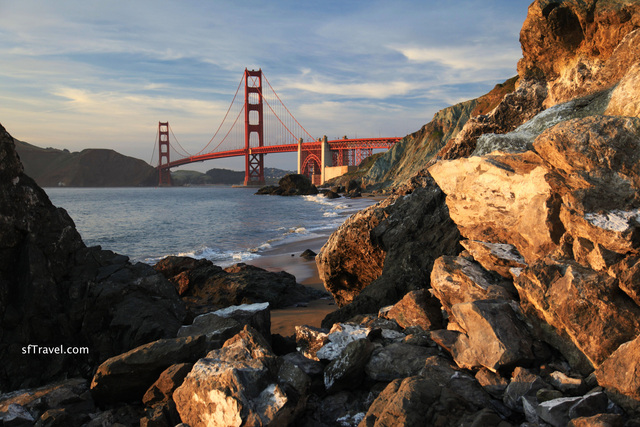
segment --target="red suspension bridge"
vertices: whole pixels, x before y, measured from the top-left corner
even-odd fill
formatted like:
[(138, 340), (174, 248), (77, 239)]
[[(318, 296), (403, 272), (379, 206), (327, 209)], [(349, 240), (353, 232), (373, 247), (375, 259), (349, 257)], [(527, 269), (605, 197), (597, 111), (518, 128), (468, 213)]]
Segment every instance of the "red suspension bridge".
[[(326, 137), (316, 139), (304, 129), (282, 102), (264, 75), (261, 70), (245, 70), (243, 76), (229, 108), (216, 132), (202, 150), (194, 154), (187, 152), (177, 140), (168, 122), (159, 122), (156, 144), (158, 149), (158, 160), (157, 167), (160, 185), (171, 185), (170, 168), (211, 159), (245, 156), (245, 185), (261, 185), (265, 184), (264, 173), (264, 155), (271, 153), (298, 152), (298, 172), (309, 176), (315, 184), (320, 184), (334, 176), (341, 175), (350, 166), (356, 166), (376, 149), (389, 149), (401, 138), (395, 137), (384, 138), (344, 139), (328, 141)], [(244, 98), (243, 102), (237, 97), (244, 82)]]

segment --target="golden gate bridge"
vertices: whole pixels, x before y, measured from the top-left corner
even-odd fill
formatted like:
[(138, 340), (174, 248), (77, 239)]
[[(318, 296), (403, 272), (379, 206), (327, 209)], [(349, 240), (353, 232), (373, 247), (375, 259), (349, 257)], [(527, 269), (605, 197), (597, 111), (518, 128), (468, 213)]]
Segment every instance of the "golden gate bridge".
[[(156, 143), (158, 158), (157, 167), (160, 186), (171, 185), (170, 168), (211, 159), (245, 156), (245, 174), (244, 185), (264, 185), (264, 155), (271, 153), (298, 152), (297, 168), (299, 173), (307, 175), (316, 184), (321, 184), (332, 177), (344, 174), (350, 166), (356, 166), (376, 149), (388, 149), (402, 138), (397, 137), (352, 139), (346, 138), (328, 141), (326, 135), (322, 138), (315, 138), (304, 129), (283, 103), (260, 69), (256, 70), (245, 69), (243, 76), (224, 118), (212, 138), (199, 152), (192, 154), (183, 148), (175, 136), (168, 122), (159, 122)], [(240, 100), (238, 95), (244, 82), (244, 99)]]

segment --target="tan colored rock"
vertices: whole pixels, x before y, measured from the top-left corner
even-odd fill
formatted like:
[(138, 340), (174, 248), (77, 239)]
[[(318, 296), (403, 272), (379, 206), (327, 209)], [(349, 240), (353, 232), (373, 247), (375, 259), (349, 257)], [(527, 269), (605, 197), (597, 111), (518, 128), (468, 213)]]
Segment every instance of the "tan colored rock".
[(431, 276), (431, 284), (433, 293), (440, 301), (445, 310), (451, 314), (453, 305), (460, 303), (486, 299), (503, 299), (510, 300), (514, 298), (502, 283), (494, 278), (478, 264), (462, 257), (442, 256), (435, 261)]
[(462, 368), (471, 369), (485, 367), (495, 372), (499, 369), (505, 367), (511, 367), (532, 361), (534, 357), (532, 351), (532, 340), (528, 333), (524, 324), (518, 318), (510, 302), (500, 300), (481, 300), (472, 302), (456, 304), (452, 308), (453, 316), (466, 333), (459, 336), (451, 351), (457, 365)]
[(299, 394), (287, 392), (287, 388), (278, 383), (278, 369), (276, 357), (263, 337), (250, 327), (246, 326), (239, 334), (227, 341), (221, 349), (212, 351), (197, 362), (180, 387), (174, 392), (173, 397), (182, 421), (193, 427), (216, 425), (235, 426), (288, 425), (302, 401)]
[(616, 401), (627, 409), (637, 411), (640, 407), (640, 375), (637, 374), (640, 370), (640, 336), (632, 340), (623, 344), (612, 353), (609, 358), (602, 363), (596, 371), (596, 377), (600, 385), (611, 391), (616, 398)]
[(638, 95), (640, 92), (640, 64), (637, 64), (632, 67), (618, 84), (614, 90), (611, 97), (610, 102), (605, 112), (608, 115), (614, 115), (640, 117), (640, 98)]
[(429, 171), (442, 190), (448, 195), (446, 201), (451, 217), (465, 238), (493, 243), (508, 243), (514, 245), (529, 264), (550, 251), (556, 247), (563, 230), (559, 229), (554, 207), (550, 200), (552, 196), (550, 186), (545, 179), (549, 171), (538, 156), (530, 151), (520, 154), (499, 154), (448, 161), (441, 161), (430, 167)]
[[(581, 266), (574, 262), (559, 263), (547, 259), (525, 269), (515, 281), (522, 303), (531, 306), (541, 319), (555, 329), (556, 334), (571, 341), (593, 366), (597, 367), (613, 353), (619, 345), (635, 337), (640, 326), (640, 308), (619, 291), (616, 280), (604, 272), (597, 272)], [(565, 353), (568, 360), (575, 364), (575, 358)]]
[(535, 150), (550, 166), (555, 174), (548, 176), (548, 181), (562, 201), (559, 217), (567, 231), (575, 238), (582, 238), (613, 252), (626, 253), (636, 245), (635, 231), (640, 225), (637, 220), (640, 213), (637, 209), (640, 203), (640, 120), (636, 118), (594, 116), (585, 118), (566, 121), (542, 133), (534, 143)]
[(630, 65), (638, 52), (636, 43), (635, 50), (626, 38), (640, 25), (640, 6), (636, 2), (616, 1), (607, 0), (590, 3), (577, 0), (566, 0), (562, 2), (547, 0), (538, 0), (530, 5), (527, 16), (520, 33), (523, 56), (518, 65), (518, 74), (525, 79), (534, 78), (549, 81), (549, 97), (545, 103), (547, 107), (573, 98), (604, 89), (614, 83), (622, 76), (620, 72)]
[(394, 320), (403, 328), (407, 328), (413, 326), (418, 326), (426, 330), (441, 328), (443, 320), (440, 306), (440, 302), (427, 291), (425, 289), (414, 291), (408, 293), (386, 313), (385, 317)]
[(524, 259), (513, 245), (501, 243), (491, 243), (474, 240), (465, 240), (461, 242), (463, 247), (469, 251), (475, 260), (487, 270), (493, 271), (508, 279), (513, 279), (513, 274), (510, 269), (521, 269), (526, 267), (527, 265)]

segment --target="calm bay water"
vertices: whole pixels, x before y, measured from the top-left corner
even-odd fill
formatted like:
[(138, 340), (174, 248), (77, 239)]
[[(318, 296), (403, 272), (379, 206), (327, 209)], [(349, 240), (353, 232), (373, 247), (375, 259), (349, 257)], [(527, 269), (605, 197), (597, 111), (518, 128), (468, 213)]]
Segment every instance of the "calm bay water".
[(370, 199), (341, 199), (328, 200), (321, 196), (284, 197), (254, 195), (256, 189), (222, 187), (178, 187), (172, 188), (46, 188), (45, 190), (54, 204), (68, 211), (87, 246), (97, 245), (131, 257), (135, 261), (153, 263), (168, 255), (184, 255), (209, 259), (220, 265), (226, 265), (259, 257), (263, 253), (280, 245), (327, 235), (344, 221), (347, 216), (373, 203)]

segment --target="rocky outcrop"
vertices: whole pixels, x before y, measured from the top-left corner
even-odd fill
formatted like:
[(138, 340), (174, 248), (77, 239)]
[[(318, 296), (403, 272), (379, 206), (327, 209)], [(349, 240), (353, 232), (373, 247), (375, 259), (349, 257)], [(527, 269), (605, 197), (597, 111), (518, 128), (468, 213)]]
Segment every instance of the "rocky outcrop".
[[(590, 97), (611, 90), (617, 84), (616, 95), (618, 99), (607, 113), (636, 116), (637, 104), (628, 93), (637, 87), (637, 72), (632, 71), (640, 59), (640, 51), (637, 47), (640, 36), (639, 6), (634, 3), (614, 1), (595, 1), (591, 2), (538, 0), (531, 4), (528, 15), (520, 34), (523, 56), (518, 65), (519, 80), (517, 90), (507, 95), (490, 113), (471, 118), (457, 136), (439, 151), (438, 155), (445, 159), (452, 159), (470, 156), (479, 144), (500, 147), (502, 139), (498, 136), (512, 131), (530, 120), (544, 109), (579, 98)], [(525, 147), (528, 137), (516, 134), (510, 137)], [(585, 101), (573, 102), (580, 115)], [(600, 102), (595, 108), (602, 107), (607, 108), (607, 103)], [(590, 114), (602, 114), (601, 110)], [(484, 148), (482, 153), (491, 152)], [(481, 140), (489, 138), (490, 142)]]
[(616, 83), (628, 67), (638, 60), (638, 49), (631, 46), (637, 34), (632, 34), (640, 25), (640, 6), (633, 2), (611, 1), (591, 1), (593, 2), (540, 0), (531, 4), (520, 34), (523, 56), (518, 65), (518, 74), (525, 79), (536, 79), (546, 81), (549, 87), (549, 95), (545, 103), (547, 107), (573, 98), (600, 91)]
[(263, 187), (255, 193), (259, 195), (276, 195), (287, 196), (310, 195), (319, 194), (316, 186), (312, 184), (310, 180), (307, 176), (300, 174), (289, 174), (280, 179), (277, 186), (270, 185)]
[[(515, 90), (516, 76), (500, 84), (496, 85), (492, 91), (478, 98), (451, 106), (437, 112), (429, 123), (422, 127), (419, 131), (405, 137), (387, 152), (378, 157), (368, 171), (361, 179), (362, 186), (372, 188), (397, 186), (409, 180), (424, 168), (442, 147), (455, 138), (469, 120), (477, 116), (481, 116), (488, 113), (495, 108), (505, 96)], [(509, 107), (505, 107), (503, 111), (507, 112)]]
[[(629, 212), (629, 220), (638, 205), (636, 198), (638, 173), (635, 156), (640, 133), (638, 120), (626, 118), (588, 117), (563, 122), (543, 132), (532, 144), (537, 154), (530, 151), (520, 154), (497, 154), (439, 163), (429, 170), (445, 192), (452, 217), (465, 237), (494, 244), (512, 244), (523, 257), (528, 267), (517, 270), (515, 283), (526, 311), (541, 324), (551, 325), (556, 332), (545, 332), (546, 339), (553, 342), (575, 366), (584, 369), (601, 364), (619, 346), (637, 335), (638, 306), (626, 295), (620, 293), (620, 289), (627, 286), (603, 271), (637, 249), (636, 226), (625, 218), (622, 212)], [(555, 334), (558, 338), (550, 338), (548, 334)]]

